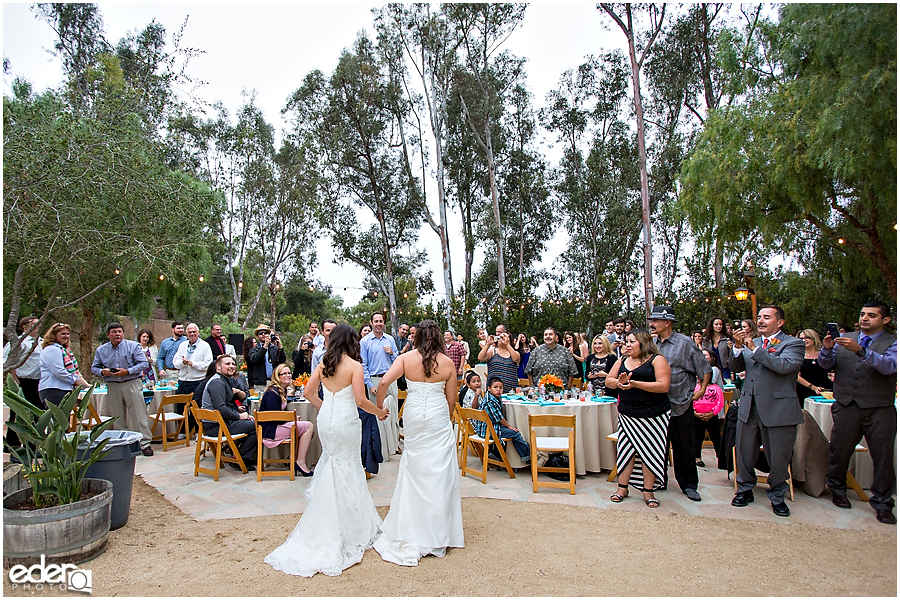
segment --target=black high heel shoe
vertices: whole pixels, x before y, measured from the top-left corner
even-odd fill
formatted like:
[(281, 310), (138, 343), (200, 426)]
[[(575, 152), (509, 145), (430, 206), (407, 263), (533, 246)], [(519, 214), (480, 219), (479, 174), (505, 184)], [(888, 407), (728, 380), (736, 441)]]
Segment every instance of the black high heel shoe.
[(299, 475), (305, 477), (309, 477), (313, 475), (315, 471), (311, 470), (308, 472), (305, 471), (295, 464), (294, 469), (295, 475)]

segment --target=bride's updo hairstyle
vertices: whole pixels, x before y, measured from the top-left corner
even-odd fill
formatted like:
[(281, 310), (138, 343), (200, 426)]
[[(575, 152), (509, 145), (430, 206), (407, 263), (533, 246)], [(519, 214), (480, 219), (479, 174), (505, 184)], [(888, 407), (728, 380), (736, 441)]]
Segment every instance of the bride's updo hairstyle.
[(416, 349), (420, 352), (423, 358), (423, 366), (426, 377), (431, 377), (438, 365), (437, 354), (446, 353), (442, 334), (436, 322), (430, 319), (422, 322), (417, 326), (414, 345)]
[(332, 330), (328, 342), (327, 348), (322, 360), (323, 369), (322, 374), (323, 377), (332, 377), (334, 374), (338, 365), (345, 355), (355, 361), (360, 362), (360, 338), (358, 333), (352, 326), (345, 324), (338, 324)]

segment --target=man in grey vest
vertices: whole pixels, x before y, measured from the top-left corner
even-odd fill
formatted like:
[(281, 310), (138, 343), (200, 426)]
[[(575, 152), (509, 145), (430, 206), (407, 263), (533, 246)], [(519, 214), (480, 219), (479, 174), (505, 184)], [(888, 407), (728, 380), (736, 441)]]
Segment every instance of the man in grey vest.
[(897, 337), (884, 331), (884, 325), (890, 322), (889, 307), (880, 302), (869, 302), (862, 308), (859, 320), (861, 331), (847, 333), (836, 339), (826, 336), (819, 354), (819, 366), (835, 369), (833, 416), (834, 425), (831, 434), (828, 473), (826, 482), (833, 495), (833, 502), (836, 506), (847, 509), (851, 507), (847, 495), (846, 475), (850, 459), (863, 435), (874, 465), (874, 475), (871, 491), (870, 505), (875, 509), (878, 521), (888, 524), (896, 524), (893, 495), (896, 488), (896, 476), (893, 462), (897, 423), (895, 396), (897, 380)]

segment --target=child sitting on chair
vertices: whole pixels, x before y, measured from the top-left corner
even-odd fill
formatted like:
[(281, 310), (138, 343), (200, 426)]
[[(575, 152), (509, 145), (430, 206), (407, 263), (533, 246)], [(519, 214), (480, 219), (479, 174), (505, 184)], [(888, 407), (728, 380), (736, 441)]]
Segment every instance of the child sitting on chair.
[[(517, 452), (525, 464), (530, 463), (530, 447), (518, 430), (512, 427), (503, 416), (501, 398), (504, 388), (502, 380), (498, 377), (490, 377), (487, 382), (488, 386), (487, 392), (475, 408), (485, 411), (493, 426), (499, 438), (504, 441), (508, 439), (513, 442)], [(487, 428), (485, 423), (479, 421), (474, 424), (476, 433), (480, 437), (485, 438)], [(499, 459), (499, 455), (494, 457)]]

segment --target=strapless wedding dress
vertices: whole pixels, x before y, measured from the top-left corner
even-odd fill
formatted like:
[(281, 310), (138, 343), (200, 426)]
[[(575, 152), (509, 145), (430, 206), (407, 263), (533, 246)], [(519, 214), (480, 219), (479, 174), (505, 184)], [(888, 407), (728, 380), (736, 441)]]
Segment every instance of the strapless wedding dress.
[(368, 489), (360, 456), (361, 438), (361, 425), (352, 388), (348, 386), (334, 394), (324, 387), (324, 399), (317, 418), (318, 433), (322, 446), (322, 452), (306, 494), (308, 505), (299, 522), (284, 544), (266, 556), (265, 562), (288, 574), (310, 577), (319, 572), (332, 576), (340, 575), (343, 570), (361, 561), (365, 550), (371, 547), (382, 523)]
[(460, 474), (458, 464), (456, 441), (451, 424), (447, 402), (444, 393), (444, 382), (427, 383), (407, 380), (408, 394), (404, 406), (404, 450), (401, 456), (396, 486), (389, 511), (374, 546), (384, 560), (406, 566), (416, 566), (420, 557), (429, 554), (444, 556), (447, 547), (464, 547), (459, 484)]

